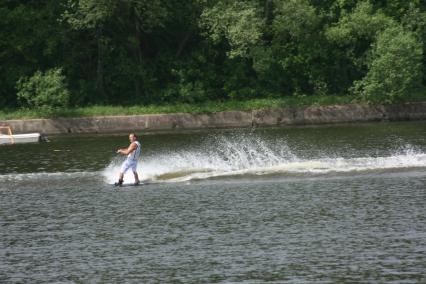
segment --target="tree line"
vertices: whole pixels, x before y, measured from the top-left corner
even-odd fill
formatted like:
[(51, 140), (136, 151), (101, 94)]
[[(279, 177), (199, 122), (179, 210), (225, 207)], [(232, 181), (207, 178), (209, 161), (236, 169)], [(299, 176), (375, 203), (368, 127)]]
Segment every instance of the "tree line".
[(166, 104), (179, 102), (190, 103), (290, 96), (352, 95), (365, 101), (385, 103), (394, 102), (415, 91), (424, 89), (426, 82), (425, 70), (426, 62), (426, 2), (419, 0), (378, 0), (374, 1), (342, 0), (1, 0), (0, 8), (0, 108), (37, 107), (55, 108), (92, 105)]

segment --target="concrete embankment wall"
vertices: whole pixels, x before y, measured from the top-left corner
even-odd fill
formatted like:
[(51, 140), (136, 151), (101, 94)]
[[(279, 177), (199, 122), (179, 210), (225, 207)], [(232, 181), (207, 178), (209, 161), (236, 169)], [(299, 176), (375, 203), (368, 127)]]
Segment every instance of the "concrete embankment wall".
[(238, 128), (262, 126), (282, 126), (324, 124), (356, 122), (381, 121), (426, 120), (426, 102), (383, 106), (373, 106), (357, 104), (321, 106), (315, 106), (303, 108), (281, 108), (247, 111), (229, 111), (205, 114), (188, 114), (184, 113), (123, 116), (106, 116), (75, 118), (40, 119), (18, 120), (8, 120), (0, 121), (0, 125), (7, 125), (12, 127), (14, 133), (20, 133), (39, 132), (45, 134), (84, 133), (105, 133), (139, 131), (167, 131), (193, 129), (218, 128)]

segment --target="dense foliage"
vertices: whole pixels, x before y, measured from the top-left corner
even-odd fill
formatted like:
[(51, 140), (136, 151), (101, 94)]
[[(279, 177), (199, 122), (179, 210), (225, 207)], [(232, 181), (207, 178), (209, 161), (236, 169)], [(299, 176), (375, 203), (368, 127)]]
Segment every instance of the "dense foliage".
[(260, 98), (278, 98), (290, 96), (330, 96), (351, 95), (370, 102), (393, 102), (426, 85), (426, 2), (421, 0), (356, 1), (352, 0), (108, 0), (2, 0), (0, 6), (0, 108), (32, 107), (53, 108), (69, 106), (192, 103)]
[(30, 78), (22, 78), (18, 81), (17, 86), (18, 91), (17, 96), (22, 106), (33, 107), (45, 110), (54, 110), (58, 108), (63, 108), (68, 106), (70, 94), (65, 83), (65, 76), (63, 76), (61, 69), (50, 69), (43, 74), (42, 72), (38, 71)]

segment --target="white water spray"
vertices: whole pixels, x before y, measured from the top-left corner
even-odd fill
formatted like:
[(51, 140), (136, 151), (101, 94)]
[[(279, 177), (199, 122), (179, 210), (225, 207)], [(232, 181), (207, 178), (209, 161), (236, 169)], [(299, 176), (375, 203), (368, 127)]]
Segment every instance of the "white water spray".
[[(202, 147), (190, 150), (171, 151), (150, 156), (142, 157), (138, 167), (138, 172), (141, 179), (152, 182), (179, 182), (197, 179), (204, 179), (225, 176), (260, 175), (278, 174), (282, 175), (297, 174), (321, 174), (347, 172), (378, 171), (382, 170), (426, 167), (426, 154), (415, 150), (410, 146), (397, 151), (392, 155), (384, 157), (371, 157), (306, 159), (301, 159), (294, 155), (283, 140), (267, 141), (254, 135), (248, 136), (226, 137), (222, 136), (208, 139)], [(102, 173), (106, 182), (113, 183), (117, 178), (122, 159), (115, 158)], [(132, 182), (134, 177), (129, 171), (125, 176), (125, 181)]]

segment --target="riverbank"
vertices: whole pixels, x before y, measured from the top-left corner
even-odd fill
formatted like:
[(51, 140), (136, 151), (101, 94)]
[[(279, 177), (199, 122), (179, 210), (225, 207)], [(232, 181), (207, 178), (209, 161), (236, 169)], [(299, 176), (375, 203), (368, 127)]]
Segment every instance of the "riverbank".
[(213, 128), (242, 128), (270, 126), (312, 125), (359, 122), (386, 121), (426, 120), (426, 102), (418, 102), (393, 105), (377, 105), (355, 104), (296, 107), (285, 107), (240, 111), (225, 111), (210, 113), (200, 113), (196, 114), (186, 113), (157, 114), (114, 116), (103, 116), (68, 118), (0, 120), (0, 125), (9, 125), (15, 133), (39, 132), (43, 134), (88, 133), (107, 133), (137, 131), (174, 131)]
[[(193, 114), (208, 113), (213, 113), (227, 111), (249, 111), (259, 109), (265, 109), (285, 107), (289, 108), (315, 106), (330, 105), (338, 105), (356, 103), (353, 96), (291, 96), (293, 97), (271, 98), (263, 98), (242, 100), (209, 101), (194, 103), (186, 103), (142, 105), (121, 106), (119, 105), (101, 105), (66, 108), (53, 110), (39, 109), (34, 108), (30, 109), (18, 109), (0, 110), (0, 120), (25, 119), (76, 117), (113, 116), (135, 115), (156, 114), (189, 113)], [(426, 96), (421, 93), (416, 93), (403, 102), (411, 102), (426, 101)]]

